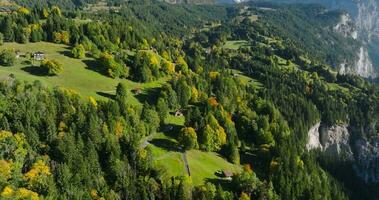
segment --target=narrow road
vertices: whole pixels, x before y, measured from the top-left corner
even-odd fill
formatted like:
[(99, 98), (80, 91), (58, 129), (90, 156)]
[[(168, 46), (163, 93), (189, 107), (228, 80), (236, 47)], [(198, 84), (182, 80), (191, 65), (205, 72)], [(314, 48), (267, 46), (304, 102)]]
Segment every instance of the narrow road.
[(184, 166), (186, 173), (187, 171), (188, 176), (191, 176), (190, 170), (187, 158), (186, 152), (184, 152), (186, 151), (182, 152), (182, 158), (184, 162)]
[(150, 143), (150, 142), (154, 137), (157, 133), (156, 131), (155, 133), (151, 134), (143, 139), (141, 143), (139, 148), (142, 149), (146, 148)]

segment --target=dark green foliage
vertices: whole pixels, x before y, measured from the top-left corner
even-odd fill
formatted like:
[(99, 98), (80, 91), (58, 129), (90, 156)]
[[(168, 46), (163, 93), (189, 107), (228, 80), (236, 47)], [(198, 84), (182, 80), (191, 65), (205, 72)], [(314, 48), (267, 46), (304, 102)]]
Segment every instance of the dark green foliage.
[(28, 7), (40, 7), (40, 8), (52, 6), (59, 6), (65, 8), (70, 8), (72, 9), (78, 7), (83, 6), (87, 3), (95, 3), (100, 1), (98, 0), (41, 0), (37, 1), (27, 0), (14, 0), (17, 4)]
[(79, 44), (80, 45), (77, 45), (73, 48), (71, 52), (74, 58), (83, 59), (85, 56), (85, 49), (83, 45)]
[(178, 99), (178, 102), (180, 106), (184, 108), (185, 107), (187, 106), (189, 101), (191, 97), (191, 89), (190, 87), (185, 80), (184, 77), (181, 77), (176, 83), (174, 87), (176, 91)]
[(0, 34), (0, 46), (3, 45), (4, 40), (4, 36), (1, 32)]
[(160, 124), (160, 120), (159, 116), (155, 109), (149, 105), (145, 105), (143, 110), (142, 111), (142, 121), (143, 119), (145, 123), (150, 125), (147, 128), (148, 133), (150, 134), (155, 132), (159, 126)]
[(167, 117), (169, 113), (169, 108), (167, 103), (165, 99), (161, 97), (160, 97), (157, 102), (157, 106), (156, 106), (159, 117), (161, 120), (161, 122), (164, 122)]
[(124, 64), (120, 61), (115, 59), (114, 55), (107, 53), (103, 53), (100, 57), (99, 62), (101, 66), (101, 71), (108, 76), (114, 78), (125, 78), (129, 76), (129, 68)]
[[(100, 197), (113, 196), (120, 198), (130, 197), (134, 199), (146, 192), (151, 190), (151, 183), (137, 177), (148, 175), (151, 171), (148, 166), (147, 158), (139, 154), (138, 146), (135, 146), (144, 133), (140, 131), (139, 125), (149, 127), (152, 131), (158, 127), (152, 127), (150, 121), (144, 122), (138, 111), (128, 112), (126, 118), (121, 117), (117, 107), (112, 100), (107, 103), (99, 101), (96, 107), (90, 102), (84, 101), (76, 94), (68, 90), (55, 90), (51, 92), (43, 88), (37, 82), (33, 85), (25, 85), (17, 83), (12, 86), (1, 84), (0, 89), (1, 103), (7, 105), (1, 107), (1, 119), (9, 122), (10, 126), (5, 128), (2, 124), (0, 129), (9, 129), (15, 132), (23, 132), (27, 137), (30, 148), (38, 154), (49, 155), (51, 161), (48, 166), (55, 168), (53, 176), (56, 181), (55, 193), (39, 193), (42, 195), (46, 195), (54, 199), (65, 199), (90, 198), (94, 189)], [(29, 94), (24, 98), (20, 98), (16, 104), (16, 97), (20, 94)], [(158, 196), (164, 192), (155, 191), (150, 196)], [(32, 118), (24, 117), (20, 118), (16, 116), (28, 116), (34, 113)], [(118, 99), (122, 99), (123, 94), (120, 90)], [(22, 109), (27, 105), (28, 109)]]
[(198, 148), (197, 137), (197, 135), (194, 129), (190, 127), (186, 127), (181, 129), (179, 135), (178, 140), (183, 146), (185, 150), (189, 150), (191, 149)]
[(56, 60), (48, 60), (46, 59), (42, 61), (40, 67), (45, 74), (50, 76), (54, 76), (58, 75), (63, 72), (63, 67), (61, 63), (60, 63)]
[[(358, 194), (354, 189), (355, 180), (345, 177), (325, 166), (341, 166), (337, 162), (318, 164), (319, 153), (305, 150), (309, 128), (319, 121), (329, 125), (346, 123), (360, 131), (354, 133), (353, 138), (377, 138), (379, 92), (378, 87), (356, 76), (338, 75), (328, 65), (336, 65), (346, 56), (352, 58), (356, 42), (341, 37), (327, 28), (339, 17), (338, 13), (328, 12), (317, 6), (274, 6), (275, 12), (251, 7), (247, 11), (259, 14), (259, 21), (248, 20), (238, 7), (218, 6), (171, 5), (149, 0), (134, 0), (126, 2), (109, 2), (113, 4), (126, 4), (118, 13), (97, 12), (99, 13), (72, 12), (69, 8), (83, 5), (83, 1), (64, 1), (58, 2), (68, 8), (63, 13), (56, 7), (49, 9), (34, 9), (28, 14), (16, 13), (0, 16), (0, 31), (8, 42), (37, 42), (42, 40), (77, 45), (73, 50), (74, 57), (83, 58), (83, 53), (87, 52), (99, 62), (90, 68), (113, 78), (129, 78), (141, 82), (154, 81), (164, 77), (170, 80), (159, 88), (159, 96), (140, 107), (130, 105), (128, 97), (130, 88), (121, 83), (117, 86), (115, 97), (107, 101), (97, 101), (92, 98), (84, 99), (71, 90), (57, 89), (50, 91), (37, 82), (32, 85), (19, 83), (17, 79), (0, 83), (0, 129), (25, 134), (30, 155), (25, 166), (30, 168), (35, 158), (44, 155), (50, 157), (47, 163), (52, 170), (51, 178), (34, 188), (41, 196), (51, 199), (172, 199), (234, 199), (238, 197), (260, 199), (348, 199), (350, 193)], [(185, 115), (185, 128), (179, 126), (178, 143), (186, 149), (197, 149), (218, 152), (231, 162), (244, 164), (244, 171), (233, 175), (232, 181), (206, 180), (205, 186), (193, 187), (188, 177), (174, 177), (170, 180), (164, 179), (164, 174), (154, 167), (149, 150), (140, 147), (144, 137), (164, 129), (169, 112), (178, 110)], [(61, 71), (58, 62), (44, 61), (43, 65), (49, 75), (56, 75)], [(236, 50), (223, 48), (226, 40), (246, 40), (246, 45)], [(35, 2), (18, 1), (24, 5), (35, 5)], [(78, 23), (76, 19), (89, 19), (89, 22)], [(46, 6), (47, 1), (40, 1), (40, 6)], [(16, 180), (11, 180), (13, 185), (20, 185)], [(0, 183), (0, 193), (6, 184)], [(30, 34), (24, 30), (32, 26)], [(208, 27), (198, 31), (207, 22)]]
[(13, 50), (4, 50), (0, 52), (0, 65), (7, 66), (13, 66), (16, 59), (16, 55)]

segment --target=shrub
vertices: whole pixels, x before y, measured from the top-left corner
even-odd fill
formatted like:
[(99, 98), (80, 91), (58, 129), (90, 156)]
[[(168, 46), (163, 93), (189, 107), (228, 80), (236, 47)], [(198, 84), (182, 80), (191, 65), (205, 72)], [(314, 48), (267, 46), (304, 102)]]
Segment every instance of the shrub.
[(3, 50), (0, 54), (0, 65), (7, 66), (13, 66), (15, 61), (15, 56), (16, 58), (14, 51), (12, 50)]
[(43, 69), (46, 74), (50, 76), (54, 76), (59, 74), (64, 71), (63, 70), (62, 64), (55, 60), (50, 60), (44, 59), (46, 60), (43, 60), (40, 67)]

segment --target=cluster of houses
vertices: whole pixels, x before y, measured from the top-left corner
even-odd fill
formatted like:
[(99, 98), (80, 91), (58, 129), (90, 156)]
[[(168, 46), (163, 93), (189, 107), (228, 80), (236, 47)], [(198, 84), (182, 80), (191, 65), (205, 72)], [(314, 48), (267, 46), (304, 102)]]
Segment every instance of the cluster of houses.
[[(30, 52), (31, 58), (33, 58), (34, 60), (41, 61), (45, 59), (45, 53), (40, 51), (35, 52), (31, 53)], [(15, 50), (16, 58), (26, 57), (27, 54), (30, 54), (28, 53), (24, 53), (18, 50), (16, 52)]]

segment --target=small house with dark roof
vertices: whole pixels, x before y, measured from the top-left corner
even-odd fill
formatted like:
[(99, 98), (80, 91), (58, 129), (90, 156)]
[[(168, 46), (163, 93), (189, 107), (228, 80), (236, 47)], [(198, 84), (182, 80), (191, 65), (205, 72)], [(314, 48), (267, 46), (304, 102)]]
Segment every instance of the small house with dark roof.
[(33, 58), (36, 60), (40, 61), (45, 59), (45, 54), (43, 52), (39, 51), (38, 52), (34, 52), (33, 54)]

